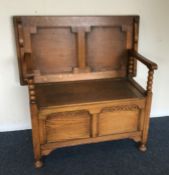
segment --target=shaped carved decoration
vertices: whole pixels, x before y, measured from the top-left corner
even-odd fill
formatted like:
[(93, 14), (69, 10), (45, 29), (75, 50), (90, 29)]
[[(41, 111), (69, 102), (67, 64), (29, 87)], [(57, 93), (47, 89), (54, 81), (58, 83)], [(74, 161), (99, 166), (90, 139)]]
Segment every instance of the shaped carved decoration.
[(141, 109), (136, 105), (122, 105), (120, 106), (116, 106), (104, 108), (101, 112), (102, 114), (102, 112), (106, 112), (121, 111), (133, 111)]

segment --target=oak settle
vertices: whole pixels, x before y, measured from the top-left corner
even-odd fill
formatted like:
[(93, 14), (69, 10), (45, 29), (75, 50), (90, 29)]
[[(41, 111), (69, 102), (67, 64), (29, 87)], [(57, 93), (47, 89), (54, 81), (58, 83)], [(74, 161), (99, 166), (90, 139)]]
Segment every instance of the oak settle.
[[(14, 22), (17, 50), (21, 85), (28, 85), (32, 125), (33, 149), (34, 149), (35, 165), (38, 168), (42, 166), (42, 157), (47, 155), (57, 148), (75, 145), (100, 142), (111, 140), (128, 138), (140, 143), (138, 148), (142, 151), (146, 151), (146, 146), (148, 134), (150, 109), (151, 108), (153, 73), (157, 66), (156, 64), (137, 53), (139, 22), (139, 16), (14, 16)], [(142, 88), (133, 78), (137, 75), (137, 61), (143, 63), (148, 69), (147, 89)]]

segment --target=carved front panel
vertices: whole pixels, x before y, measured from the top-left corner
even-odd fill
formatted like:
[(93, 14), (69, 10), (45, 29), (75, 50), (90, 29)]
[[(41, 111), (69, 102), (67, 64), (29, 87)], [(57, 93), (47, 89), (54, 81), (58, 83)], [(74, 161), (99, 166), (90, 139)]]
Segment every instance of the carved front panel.
[(66, 112), (53, 114), (47, 117), (46, 124), (46, 137), (47, 142), (54, 142), (70, 140), (75, 139), (89, 138), (90, 132), (90, 116), (88, 112), (84, 111), (78, 111), (76, 112)]
[(140, 117), (139, 114), (140, 114), (139, 109), (135, 106), (117, 106), (115, 107), (109, 108), (102, 111), (102, 112), (99, 116), (99, 122), (98, 128), (99, 134), (100, 136), (105, 135), (121, 133), (133, 132), (138, 130), (139, 126)]

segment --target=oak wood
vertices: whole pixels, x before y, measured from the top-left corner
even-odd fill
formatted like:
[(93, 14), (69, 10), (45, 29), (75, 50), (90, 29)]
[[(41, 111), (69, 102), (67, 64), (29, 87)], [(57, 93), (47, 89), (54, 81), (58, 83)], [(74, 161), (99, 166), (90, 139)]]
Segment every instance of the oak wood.
[(76, 67), (73, 69), (73, 73), (55, 74), (44, 75), (33, 73), (37, 75), (34, 78), (35, 83), (52, 83), (59, 82), (72, 81), (89, 80), (102, 79), (109, 78), (124, 77), (125, 74), (124, 71), (120, 70), (112, 71), (104, 71), (94, 72), (90, 72), (90, 68), (88, 67), (87, 67), (84, 69), (80, 69)]
[(146, 58), (140, 54), (134, 51), (130, 51), (130, 56), (131, 56), (137, 59), (147, 66), (148, 68), (152, 70), (157, 69), (157, 64), (150, 60)]
[(90, 134), (90, 116), (88, 112), (84, 111), (75, 111), (77, 112), (72, 112), (52, 114), (47, 118), (46, 123), (47, 139), (47, 143), (54, 142), (63, 141), (67, 140), (78, 139), (89, 138)]
[[(137, 52), (138, 44), (139, 16), (14, 16), (14, 24), (19, 67), (20, 81), (22, 85), (28, 85), (32, 125), (32, 134), (35, 163), (35, 167), (39, 168), (43, 165), (42, 156), (47, 155), (57, 148), (76, 145), (101, 142), (110, 140), (123, 139), (128, 138), (140, 143), (139, 150), (145, 151), (148, 138), (149, 120), (151, 107), (153, 78), (154, 70), (157, 69), (157, 64), (144, 57)], [(148, 70), (147, 85), (146, 90), (133, 79), (137, 72), (137, 60), (147, 66)]]
[(91, 136), (93, 137), (97, 137), (98, 135), (98, 114), (96, 113), (95, 115), (95, 112), (92, 116), (91, 127), (92, 132), (91, 130)]
[(82, 27), (82, 29), (80, 28), (77, 33), (77, 37), (78, 51), (78, 66), (81, 70), (82, 69), (86, 67), (86, 51), (85, 36), (85, 31), (84, 31)]
[(120, 134), (115, 134), (104, 136), (97, 137), (93, 138), (85, 139), (76, 140), (61, 142), (56, 143), (52, 143), (46, 144), (41, 146), (41, 149), (42, 155), (47, 155), (51, 153), (54, 149), (59, 148), (71, 146), (84, 144), (95, 143), (106, 141), (114, 140), (125, 139), (127, 138), (132, 139), (136, 139), (137, 141), (141, 141), (141, 135), (142, 135), (141, 131), (137, 131), (137, 132), (124, 133)]
[[(59, 74), (74, 73), (73, 69), (78, 67), (83, 68), (87, 66), (91, 69), (91, 74), (97, 72), (111, 71), (115, 72), (114, 77), (125, 77), (127, 73), (127, 65), (128, 49), (134, 49), (134, 45), (138, 34), (135, 28), (136, 19), (140, 17), (136, 16), (74, 16), (70, 17), (62, 16), (15, 16), (14, 20), (16, 32), (16, 40), (18, 51), (18, 61), (20, 70), (20, 76), (23, 85), (28, 82), (22, 77), (27, 77), (29, 72), (23, 71), (23, 66), (20, 66), (25, 64), (23, 55), (27, 53), (31, 55), (30, 59), (32, 63), (33, 72), (38, 69), (42, 75)], [(24, 67), (28, 66), (27, 63)], [(79, 74), (79, 79), (81, 78)], [(90, 77), (89, 73), (88, 77)]]
[[(129, 109), (131, 110), (117, 111), (119, 110), (113, 112), (110, 110), (106, 112), (106, 111), (100, 114), (99, 119), (99, 126), (98, 128), (99, 132), (99, 136), (107, 135), (112, 134), (124, 133), (137, 131), (140, 123), (139, 122), (139, 110), (137, 109), (133, 109), (135, 110)], [(119, 121), (123, 121), (124, 122), (119, 122)]]
[[(120, 99), (137, 99), (144, 98), (144, 95), (139, 92), (135, 87), (131, 85), (127, 79), (104, 79), (102, 80), (78, 81), (76, 82), (69, 82), (50, 84), (38, 84), (35, 86), (37, 98), (37, 103), (39, 107), (57, 106), (71, 104), (86, 103), (91, 102), (108, 101)], [(52, 98), (55, 97), (57, 98)]]

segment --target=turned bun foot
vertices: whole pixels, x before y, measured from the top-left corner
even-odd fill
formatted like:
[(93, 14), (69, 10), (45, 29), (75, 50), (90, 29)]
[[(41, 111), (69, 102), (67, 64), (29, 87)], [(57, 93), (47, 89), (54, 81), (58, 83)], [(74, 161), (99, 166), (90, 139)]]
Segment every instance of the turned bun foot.
[(39, 160), (35, 162), (35, 167), (37, 168), (41, 168), (43, 166), (43, 162), (40, 160)]
[(139, 149), (140, 151), (145, 152), (147, 151), (147, 148), (145, 144), (140, 144)]

